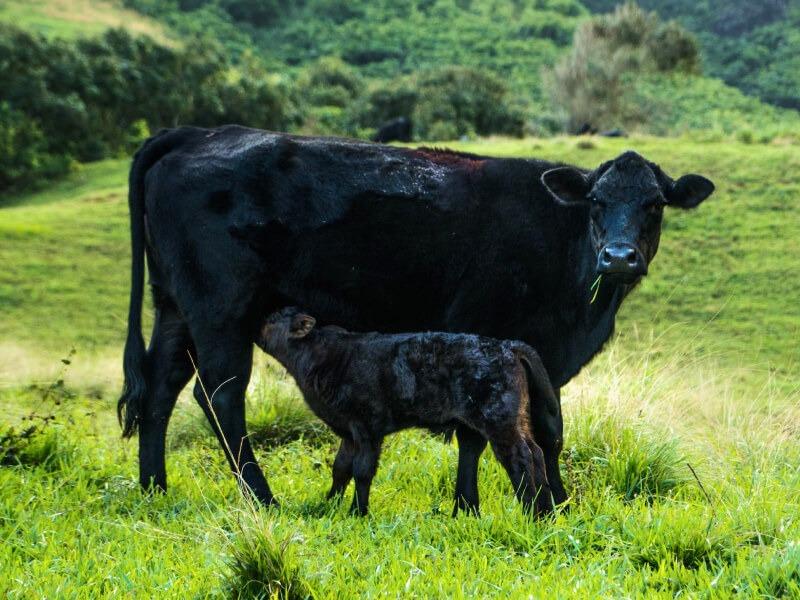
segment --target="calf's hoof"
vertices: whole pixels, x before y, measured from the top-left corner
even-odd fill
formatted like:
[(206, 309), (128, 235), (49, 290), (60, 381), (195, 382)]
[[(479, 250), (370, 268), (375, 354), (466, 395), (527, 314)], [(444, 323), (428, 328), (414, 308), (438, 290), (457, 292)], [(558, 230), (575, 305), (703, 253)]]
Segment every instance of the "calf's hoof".
[(471, 516), (480, 517), (479, 504), (467, 501), (464, 497), (460, 497), (455, 500), (452, 517), (456, 517), (462, 511)]
[(550, 488), (546, 486), (544, 486), (539, 490), (534, 503), (536, 517), (542, 517), (553, 513), (554, 509), (554, 503), (552, 494)]
[(359, 506), (357, 503), (353, 503), (349, 509), (349, 513), (354, 516), (364, 517), (368, 515), (368, 507), (364, 506), (364, 507)]

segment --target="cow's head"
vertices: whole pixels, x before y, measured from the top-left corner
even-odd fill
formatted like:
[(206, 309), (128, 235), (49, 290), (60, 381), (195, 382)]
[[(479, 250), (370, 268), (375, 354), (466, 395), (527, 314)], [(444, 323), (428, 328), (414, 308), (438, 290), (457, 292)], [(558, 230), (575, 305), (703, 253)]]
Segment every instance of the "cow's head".
[(284, 347), (290, 340), (303, 338), (311, 332), (316, 324), (316, 320), (295, 307), (287, 307), (268, 316), (264, 321), (261, 327), (260, 334), (256, 342), (258, 346), (268, 352)]
[(542, 183), (560, 203), (569, 205), (584, 204), (590, 207), (591, 239), (597, 258), (597, 274), (610, 276), (622, 283), (630, 283), (647, 273), (648, 267), (658, 248), (664, 206), (688, 209), (697, 206), (714, 191), (714, 183), (699, 175), (693, 174), (685, 175), (674, 181), (657, 166), (632, 151), (628, 151), (587, 174), (573, 167), (560, 167), (549, 170), (542, 175)]

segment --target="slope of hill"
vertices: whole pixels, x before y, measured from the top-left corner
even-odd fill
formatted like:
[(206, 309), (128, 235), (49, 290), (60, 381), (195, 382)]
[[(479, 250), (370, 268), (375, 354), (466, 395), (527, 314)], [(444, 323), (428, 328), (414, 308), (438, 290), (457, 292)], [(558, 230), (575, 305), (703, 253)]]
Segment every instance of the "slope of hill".
[(147, 35), (164, 44), (171, 45), (176, 43), (175, 35), (164, 24), (130, 9), (126, 9), (114, 0), (49, 0), (42, 2), (33, 2), (29, 0), (0, 0), (0, 21), (4, 21), (36, 31), (50, 37), (74, 38), (100, 34), (109, 28), (124, 27), (133, 33)]

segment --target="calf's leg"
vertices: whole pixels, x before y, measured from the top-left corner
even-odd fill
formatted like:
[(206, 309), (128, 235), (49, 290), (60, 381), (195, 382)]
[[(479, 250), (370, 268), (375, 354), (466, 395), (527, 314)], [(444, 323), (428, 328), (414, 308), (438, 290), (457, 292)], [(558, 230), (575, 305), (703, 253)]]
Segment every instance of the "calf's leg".
[(355, 452), (352, 466), (355, 483), (355, 492), (352, 504), (350, 508), (351, 513), (365, 516), (368, 512), (369, 494), (372, 481), (376, 472), (382, 444), (382, 438), (375, 439), (354, 427)]
[(331, 499), (335, 497), (341, 497), (353, 476), (353, 465), (355, 453), (355, 446), (352, 440), (343, 438), (332, 466), (332, 485), (330, 490), (327, 495), (327, 499)]
[(535, 441), (543, 453), (547, 476), (556, 504), (562, 504), (568, 497), (563, 484), (560, 472), (559, 457), (563, 444), (563, 421), (560, 404), (560, 391), (532, 389), (530, 395), (530, 425)]
[(453, 516), (456, 516), (459, 510), (465, 510), (476, 515), (479, 514), (479, 496), (477, 478), (479, 459), (487, 444), (487, 440), (483, 435), (471, 428), (461, 425), (456, 430), (459, 452)]
[(515, 435), (499, 438), (494, 438), (490, 440), (493, 449), (498, 459), (504, 467), (510, 479), (516, 495), (527, 513), (532, 507), (537, 515), (550, 512), (553, 508), (550, 489), (547, 482), (542, 451), (531, 441), (527, 442), (518, 431)]

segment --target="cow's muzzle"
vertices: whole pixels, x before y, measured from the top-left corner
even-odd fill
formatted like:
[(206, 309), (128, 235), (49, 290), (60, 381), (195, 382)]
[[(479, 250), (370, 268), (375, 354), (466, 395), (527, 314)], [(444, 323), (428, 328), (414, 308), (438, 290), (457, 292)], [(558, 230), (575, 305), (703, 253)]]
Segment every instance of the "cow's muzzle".
[(597, 270), (598, 274), (614, 276), (626, 281), (630, 281), (647, 274), (647, 264), (641, 252), (631, 244), (625, 243), (613, 242), (608, 244), (601, 249), (598, 257)]

